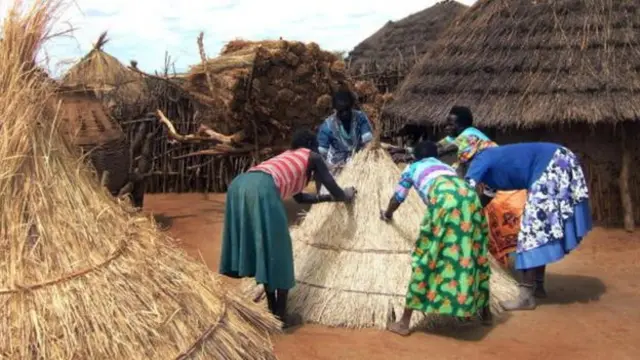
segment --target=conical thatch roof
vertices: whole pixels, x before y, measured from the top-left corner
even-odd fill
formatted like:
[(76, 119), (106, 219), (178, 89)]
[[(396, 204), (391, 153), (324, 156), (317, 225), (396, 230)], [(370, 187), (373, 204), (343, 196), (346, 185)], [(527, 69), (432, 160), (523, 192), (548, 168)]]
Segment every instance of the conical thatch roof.
[(357, 72), (364, 68), (375, 66), (380, 69), (410, 67), (417, 63), (428, 48), (432, 46), (437, 37), (448, 27), (452, 24), (455, 18), (465, 11), (469, 7), (452, 0), (445, 0), (396, 22), (390, 21), (375, 33), (356, 46), (349, 54), (350, 71)]
[(191, 260), (179, 250), (146, 218), (130, 214), (135, 210), (123, 204), (116, 203), (95, 180), (55, 128), (54, 114), (47, 104), (55, 89), (29, 74), (28, 61), (34, 60), (60, 5), (58, 1), (34, 2), (33, 8), (22, 14), (22, 1), (15, 1), (13, 12), (4, 18), (0, 48), (0, 166), (4, 174), (0, 179), (0, 198), (2, 213), (0, 220), (0, 295), (3, 317), (0, 323), (0, 346), (2, 357), (14, 360), (49, 359), (141, 360), (146, 359), (275, 359), (268, 334), (276, 329), (278, 322), (271, 315), (231, 293), (226, 292), (203, 264)]
[[(379, 219), (379, 210), (386, 207), (400, 176), (400, 171), (385, 150), (366, 149), (356, 154), (337, 179), (342, 186), (355, 186), (359, 193), (353, 204), (327, 203), (314, 205), (306, 215), (303, 222), (292, 230), (297, 285), (290, 293), (289, 311), (300, 314), (307, 321), (333, 326), (385, 328), (387, 322), (387, 316), (392, 311), (401, 316), (411, 272), (411, 255), (426, 208), (414, 190), (394, 215), (395, 221), (388, 225)], [(503, 270), (495, 269), (491, 282), (492, 288), (492, 301), (509, 299), (517, 293), (517, 285)], [(417, 325), (426, 317), (422, 314), (415, 313), (413, 324)], [(439, 324), (441, 319), (430, 317), (424, 325)]]
[(480, 0), (459, 19), (459, 25), (448, 30), (406, 78), (388, 112), (390, 116), (405, 120), (440, 124), (453, 104), (470, 105), (480, 126), (517, 126), (522, 127), (573, 122), (597, 123), (639, 119), (640, 113), (640, 2), (630, 0)]
[(146, 94), (146, 89), (143, 77), (139, 74), (129, 69), (117, 59), (103, 50), (104, 46), (108, 41), (106, 32), (103, 32), (98, 39), (91, 50), (79, 61), (66, 72), (62, 79), (63, 84), (70, 87), (85, 86), (101, 94), (117, 93), (116, 101), (131, 104), (141, 100)]

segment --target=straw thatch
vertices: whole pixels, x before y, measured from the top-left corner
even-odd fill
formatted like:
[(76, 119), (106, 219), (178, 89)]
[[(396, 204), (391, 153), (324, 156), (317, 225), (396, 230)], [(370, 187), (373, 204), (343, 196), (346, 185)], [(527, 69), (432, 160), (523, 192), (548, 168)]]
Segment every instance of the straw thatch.
[[(379, 209), (385, 208), (400, 177), (400, 171), (386, 152), (381, 149), (366, 149), (356, 154), (337, 179), (342, 186), (355, 186), (360, 194), (353, 204), (325, 203), (313, 206), (300, 225), (294, 227), (291, 232), (293, 243), (297, 286), (290, 292), (289, 311), (300, 314), (305, 321), (333, 326), (358, 328), (369, 327), (384, 328), (392, 312), (399, 317), (404, 307), (406, 292), (411, 272), (411, 255), (425, 209), (417, 194), (412, 192), (394, 216), (397, 220), (388, 225), (379, 219)], [(497, 301), (509, 299), (517, 294), (517, 284), (508, 274), (492, 263), (492, 309), (497, 313), (501, 312)], [(412, 325), (430, 327), (451, 324), (451, 320), (415, 312)]]
[(565, 123), (615, 123), (620, 121), (635, 120), (640, 116), (640, 55), (640, 3), (630, 0), (565, 0), (543, 1), (521, 0), (481, 0), (458, 19), (459, 25), (447, 30), (408, 76), (400, 88), (395, 101), (388, 110), (389, 115), (408, 121), (442, 124), (452, 104), (464, 104), (471, 107), (479, 125), (497, 127), (527, 127)]
[(143, 77), (125, 66), (117, 59), (103, 50), (104, 46), (108, 42), (107, 33), (103, 32), (88, 53), (64, 74), (62, 82), (65, 86), (74, 87), (84, 86), (96, 92), (119, 120), (130, 119), (140, 115), (148, 93)]
[(275, 331), (278, 323), (273, 316), (225, 290), (204, 265), (189, 259), (145, 217), (131, 215), (131, 207), (115, 202), (93, 177), (56, 127), (57, 120), (47, 105), (55, 90), (30, 74), (32, 63), (51, 26), (61, 4), (56, 1), (36, 2), (24, 13), (22, 3), (18, 0), (4, 21), (0, 46), (0, 117), (2, 124), (0, 135), (0, 166), (4, 173), (0, 180), (0, 200), (3, 209), (0, 221), (0, 302), (4, 311), (0, 326), (0, 355), (8, 359), (274, 359), (269, 333)]
[(381, 71), (387, 69), (402, 71), (413, 67), (427, 50), (431, 47), (439, 35), (454, 22), (453, 21), (469, 7), (452, 0), (444, 0), (428, 8), (395, 22), (389, 21), (380, 29), (355, 47), (349, 54), (348, 59), (350, 73), (357, 74), (364, 72)]

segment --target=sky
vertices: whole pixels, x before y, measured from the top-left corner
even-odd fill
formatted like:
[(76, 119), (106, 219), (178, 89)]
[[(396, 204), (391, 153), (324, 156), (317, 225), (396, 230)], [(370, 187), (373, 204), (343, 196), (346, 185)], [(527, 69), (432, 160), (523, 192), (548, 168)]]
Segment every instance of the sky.
[[(290, 40), (315, 41), (325, 50), (348, 51), (385, 24), (389, 20), (398, 20), (435, 4), (435, 0), (332, 0), (311, 1), (289, 0), (75, 0), (61, 12), (56, 30), (75, 28), (72, 35), (52, 40), (45, 48), (48, 68), (56, 76), (89, 51), (101, 32), (107, 31), (110, 40), (103, 49), (127, 65), (132, 58), (138, 62), (138, 68), (150, 72), (163, 70), (165, 51), (170, 55), (178, 72), (187, 70), (189, 66), (200, 61), (196, 40), (199, 33), (204, 31), (204, 43), (207, 56), (215, 57), (226, 42), (238, 38), (250, 40), (275, 39), (282, 37)], [(458, 0), (470, 6), (475, 0)], [(6, 9), (8, 0), (0, 0)]]

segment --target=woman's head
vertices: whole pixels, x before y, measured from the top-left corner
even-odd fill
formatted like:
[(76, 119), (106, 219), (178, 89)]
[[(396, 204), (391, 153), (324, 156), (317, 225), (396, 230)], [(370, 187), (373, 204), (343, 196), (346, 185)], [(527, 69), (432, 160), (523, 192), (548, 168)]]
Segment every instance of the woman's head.
[(337, 117), (343, 122), (347, 122), (351, 120), (351, 113), (356, 101), (355, 96), (351, 91), (347, 90), (341, 90), (334, 93), (332, 100), (332, 105), (336, 112)]
[(447, 118), (446, 130), (450, 136), (456, 137), (463, 131), (469, 127), (473, 126), (473, 116), (471, 111), (468, 107), (456, 105), (452, 107), (449, 114)]
[(302, 129), (296, 131), (293, 135), (291, 144), (291, 148), (294, 149), (305, 148), (318, 153), (318, 142), (316, 137), (314, 133), (307, 129)]
[(421, 160), (427, 158), (433, 157), (437, 157), (438, 153), (437, 145), (431, 141), (420, 141), (415, 147), (414, 145), (413, 153), (416, 160)]

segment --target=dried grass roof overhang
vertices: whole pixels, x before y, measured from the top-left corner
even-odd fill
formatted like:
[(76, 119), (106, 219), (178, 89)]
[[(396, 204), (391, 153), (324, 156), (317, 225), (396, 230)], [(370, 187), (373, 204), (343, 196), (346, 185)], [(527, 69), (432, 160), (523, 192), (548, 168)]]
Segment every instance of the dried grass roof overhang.
[(103, 50), (104, 45), (108, 42), (107, 33), (103, 32), (98, 39), (91, 50), (79, 61), (66, 72), (62, 79), (63, 84), (70, 87), (85, 86), (90, 88), (99, 92), (108, 92), (117, 88), (120, 97), (133, 100), (144, 96), (145, 89), (144, 84), (143, 77), (138, 73), (129, 69), (117, 59)]
[(407, 77), (399, 89), (394, 102), (387, 107), (386, 116), (397, 120), (398, 126), (408, 121), (436, 125), (443, 122), (453, 104), (470, 106), (479, 126), (492, 127), (531, 127), (564, 123), (612, 123), (628, 120), (638, 120), (640, 113), (640, 2), (633, 0), (481, 0), (459, 19), (459, 25), (449, 29)]
[(32, 76), (35, 58), (60, 12), (61, 1), (31, 1), (31, 8), (26, 10), (23, 1), (16, 0), (2, 24), (0, 50), (0, 166), (4, 174), (0, 178), (0, 302), (3, 316), (0, 322), (0, 358), (15, 360), (49, 359), (136, 360), (275, 359), (269, 334), (277, 331), (278, 321), (264, 309), (222, 287), (220, 280), (201, 263), (192, 259), (175, 247), (175, 243), (159, 231), (149, 219), (135, 213), (131, 205), (115, 202), (56, 128), (56, 115), (48, 103), (57, 90), (40, 76)]
[(469, 7), (452, 0), (445, 0), (419, 12), (413, 14), (396, 22), (390, 21), (368, 38), (356, 46), (349, 54), (350, 69), (354, 71), (374, 65), (380, 68), (399, 67), (405, 65), (412, 65), (416, 63), (444, 30), (454, 22), (455, 18), (464, 12)]

